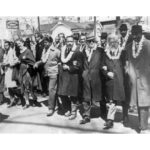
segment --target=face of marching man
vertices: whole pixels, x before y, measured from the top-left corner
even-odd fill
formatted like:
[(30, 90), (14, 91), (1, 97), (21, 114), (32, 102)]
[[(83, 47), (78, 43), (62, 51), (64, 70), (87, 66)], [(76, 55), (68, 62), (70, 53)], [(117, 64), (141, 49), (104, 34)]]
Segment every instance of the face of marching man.
[(117, 49), (119, 45), (119, 40), (118, 42), (117, 38), (113, 37), (115, 38), (110, 38), (109, 41), (109, 45), (111, 48), (112, 49)]
[(132, 36), (134, 41), (139, 43), (142, 37), (142, 33), (132, 33)]
[(127, 35), (127, 30), (120, 30), (120, 33), (123, 38)]
[(90, 48), (91, 49), (95, 47), (95, 43), (96, 44), (94, 39), (89, 40), (87, 41), (89, 49)]
[(72, 49), (74, 42), (73, 37), (67, 37), (66, 42), (66, 44), (67, 48)]
[(24, 47), (24, 42), (19, 40), (18, 39), (17, 44), (18, 48), (22, 50)]
[(86, 43), (86, 36), (82, 35), (80, 38), (80, 43), (81, 45), (85, 45)]
[(4, 48), (7, 52), (10, 48), (10, 44), (7, 42), (5, 42), (4, 44)]

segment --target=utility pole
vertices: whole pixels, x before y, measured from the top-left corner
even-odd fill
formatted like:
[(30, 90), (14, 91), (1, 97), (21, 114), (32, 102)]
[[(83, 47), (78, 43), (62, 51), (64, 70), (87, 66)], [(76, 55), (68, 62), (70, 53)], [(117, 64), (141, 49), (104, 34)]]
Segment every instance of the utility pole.
[(96, 16), (94, 16), (94, 36), (96, 40)]
[(38, 25), (38, 30), (40, 33), (40, 17), (38, 15), (37, 19)]
[(116, 26), (117, 28), (120, 24), (120, 19), (121, 21), (120, 16), (116, 16)]

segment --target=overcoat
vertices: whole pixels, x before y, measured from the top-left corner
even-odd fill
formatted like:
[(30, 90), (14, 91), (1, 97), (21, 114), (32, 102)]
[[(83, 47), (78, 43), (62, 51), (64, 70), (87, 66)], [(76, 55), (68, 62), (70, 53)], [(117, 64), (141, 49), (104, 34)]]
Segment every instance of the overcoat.
[[(81, 85), (80, 80), (81, 73), (83, 66), (83, 56), (81, 52), (77, 49), (72, 56), (72, 58), (65, 64), (69, 66), (70, 70), (63, 70), (63, 64), (61, 64), (59, 68), (59, 72), (58, 95), (63, 96), (72, 96), (76, 97), (79, 96), (80, 89)], [(67, 56), (68, 54), (69, 53), (64, 54)], [(74, 65), (74, 62), (76, 62), (76, 65)]]
[[(102, 68), (104, 76), (105, 76), (105, 80), (104, 84), (105, 92), (106, 95), (105, 95), (108, 100), (124, 101), (125, 99), (124, 85), (123, 82), (124, 84), (123, 75), (123, 67), (121, 62), (120, 59), (113, 59), (115, 60), (109, 59), (109, 58), (106, 54), (102, 56), (104, 57), (103, 59), (103, 63), (102, 67), (105, 66), (107, 67), (107, 70), (105, 70)], [(113, 72), (114, 74), (114, 78), (112, 79), (106, 74), (109, 72)]]
[(82, 75), (83, 79), (83, 95), (84, 101), (88, 101), (91, 102), (91, 100), (96, 102), (101, 100), (102, 99), (101, 84), (101, 72), (102, 56), (102, 48), (97, 47), (97, 49), (93, 51), (90, 62), (88, 62), (88, 59), (86, 54), (84, 50), (83, 52), (84, 60), (84, 66)]
[(140, 107), (150, 106), (150, 41), (146, 39), (145, 38), (143, 44), (142, 49), (138, 57), (136, 58), (133, 57), (132, 52), (132, 43), (130, 44), (128, 52), (128, 64), (127, 71), (129, 75), (130, 79), (131, 90), (130, 105), (137, 105)]

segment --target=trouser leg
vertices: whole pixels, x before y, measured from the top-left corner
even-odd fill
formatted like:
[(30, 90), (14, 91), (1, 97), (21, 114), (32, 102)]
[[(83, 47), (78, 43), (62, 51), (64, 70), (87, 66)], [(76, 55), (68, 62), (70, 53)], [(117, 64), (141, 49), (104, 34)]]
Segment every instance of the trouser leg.
[(4, 100), (4, 96), (2, 91), (0, 94), (0, 102), (1, 104)]
[(116, 105), (114, 102), (111, 102), (107, 104), (108, 108), (107, 120), (114, 120), (116, 111), (117, 110)]
[(71, 101), (71, 112), (72, 114), (76, 114), (77, 108), (77, 98), (75, 97), (70, 97)]
[(56, 96), (57, 82), (57, 77), (55, 78), (50, 78), (49, 81), (49, 97), (48, 104), (48, 108), (54, 110), (55, 109), (56, 101)]
[(71, 111), (71, 102), (68, 96), (61, 96), (62, 104), (64, 110), (67, 111)]
[(27, 91), (24, 92), (25, 104), (28, 105), (29, 105), (29, 92)]
[(83, 112), (84, 110), (83, 114), (83, 118), (87, 118), (85, 117), (90, 118), (91, 104), (91, 102), (85, 101), (83, 103)]
[(138, 112), (139, 110), (139, 117), (140, 129), (143, 130), (147, 130), (148, 128), (148, 123), (149, 111), (149, 107), (139, 107)]
[(8, 90), (10, 97), (10, 103), (13, 103), (14, 101), (14, 89), (12, 88), (8, 88)]

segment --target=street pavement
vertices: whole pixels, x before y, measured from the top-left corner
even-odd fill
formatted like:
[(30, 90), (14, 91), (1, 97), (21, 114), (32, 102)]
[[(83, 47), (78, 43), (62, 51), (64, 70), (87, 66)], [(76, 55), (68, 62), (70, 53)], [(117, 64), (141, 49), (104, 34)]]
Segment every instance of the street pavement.
[(46, 115), (48, 111), (46, 104), (47, 102), (46, 103), (47, 98), (38, 97), (38, 102), (40, 102), (41, 106), (42, 107), (30, 107), (24, 110), (23, 110), (21, 106), (14, 106), (10, 108), (7, 108), (7, 104), (6, 103), (0, 106), (0, 113), (1, 111), (0, 120), (0, 133), (92, 133), (96, 134), (95, 133), (99, 134), (100, 133), (121, 134), (137, 134), (137, 129), (138, 121), (137, 114), (130, 114), (129, 116), (130, 122), (130, 126), (128, 127), (124, 127), (121, 122), (122, 116), (121, 108), (119, 107), (118, 106), (118, 111), (116, 115), (116, 119), (113, 128), (108, 130), (103, 129), (104, 127), (104, 122), (105, 122), (102, 118), (97, 115), (99, 110), (99, 108), (93, 108), (92, 113), (91, 111), (92, 117), (91, 122), (84, 125), (80, 125), (79, 122), (82, 118), (79, 111), (78, 110), (77, 117), (75, 120), (68, 120), (68, 118), (62, 115), (58, 115), (56, 111), (52, 117), (47, 117)]

